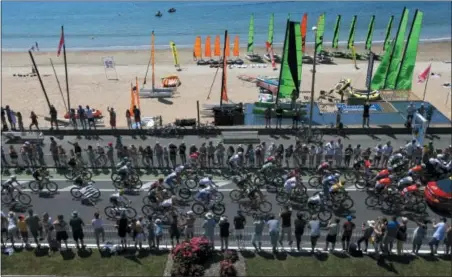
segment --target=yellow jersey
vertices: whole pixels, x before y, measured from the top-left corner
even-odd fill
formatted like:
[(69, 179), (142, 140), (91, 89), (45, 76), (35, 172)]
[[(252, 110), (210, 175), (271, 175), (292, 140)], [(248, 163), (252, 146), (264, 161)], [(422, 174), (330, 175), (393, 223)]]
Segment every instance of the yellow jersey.
[(17, 225), (18, 228), (20, 232), (28, 232), (28, 228), (26, 223), (25, 220), (21, 221), (23, 220), (18, 220)]

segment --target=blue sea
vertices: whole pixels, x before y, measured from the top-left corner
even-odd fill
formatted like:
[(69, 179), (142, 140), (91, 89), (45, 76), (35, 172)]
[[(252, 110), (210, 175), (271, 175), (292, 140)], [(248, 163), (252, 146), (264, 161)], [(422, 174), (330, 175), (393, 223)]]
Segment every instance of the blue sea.
[[(282, 44), (288, 12), (292, 20), (300, 21), (303, 13), (308, 13), (308, 26), (314, 26), (320, 13), (326, 13), (325, 41), (327, 46), (332, 39), (334, 24), (337, 14), (343, 16), (340, 31), (340, 41), (346, 40), (353, 14), (358, 16), (355, 40), (357, 44), (365, 39), (371, 14), (376, 16), (374, 42), (380, 41), (384, 38), (385, 28), (391, 15), (395, 16), (392, 33), (395, 34), (400, 16), (405, 5), (410, 11), (410, 21), (417, 8), (424, 12), (424, 20), (421, 36), (422, 41), (433, 41), (450, 40), (451, 32), (451, 2), (416, 1), (404, 2), (370, 2), (366, 1), (354, 2), (337, 1), (333, 2), (272, 2), (268, 1), (254, 2), (218, 2), (214, 1), (186, 2), (93, 2), (89, 1), (83, 2), (12, 2), (2, 1), (2, 51), (26, 51), (37, 41), (41, 51), (56, 51), (59, 41), (61, 24), (65, 27), (66, 46), (70, 51), (85, 50), (136, 50), (149, 48), (151, 31), (154, 30), (156, 35), (156, 46), (160, 48), (168, 47), (169, 41), (173, 40), (179, 48), (183, 47), (192, 48), (196, 35), (207, 36), (223, 35), (225, 28), (232, 35), (239, 35), (242, 46), (246, 44), (250, 17), (253, 12), (255, 16), (255, 45), (264, 47), (266, 41), (269, 18), (271, 13), (275, 13), (275, 44)], [(177, 8), (176, 13), (170, 14), (166, 11), (172, 7)], [(158, 18), (153, 15), (160, 10), (164, 17)], [(313, 35), (308, 35), (308, 43), (313, 40)]]

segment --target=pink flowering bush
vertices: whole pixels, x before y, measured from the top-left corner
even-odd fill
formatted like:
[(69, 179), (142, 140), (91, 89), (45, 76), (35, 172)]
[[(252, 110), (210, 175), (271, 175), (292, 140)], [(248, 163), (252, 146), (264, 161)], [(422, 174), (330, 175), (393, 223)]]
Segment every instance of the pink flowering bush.
[(203, 264), (211, 257), (213, 250), (212, 246), (206, 238), (202, 237), (194, 237), (189, 241), (183, 242), (177, 245), (172, 251), (172, 255), (174, 263), (171, 273), (171, 276), (202, 276), (204, 272)]
[(220, 277), (233, 277), (237, 276), (237, 271), (235, 267), (231, 261), (229, 260), (223, 260), (220, 264)]

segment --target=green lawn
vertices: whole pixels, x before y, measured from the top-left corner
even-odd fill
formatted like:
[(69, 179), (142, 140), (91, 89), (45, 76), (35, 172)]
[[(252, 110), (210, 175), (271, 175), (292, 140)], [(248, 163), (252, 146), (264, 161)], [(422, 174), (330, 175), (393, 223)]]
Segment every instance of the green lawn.
[(2, 275), (28, 275), (89, 276), (162, 276), (167, 260), (168, 252), (155, 253), (151, 253), (144, 252), (136, 254), (132, 252), (126, 254), (111, 256), (103, 255), (97, 250), (93, 250), (91, 253), (87, 252), (80, 253), (72, 252), (68, 252), (64, 254), (57, 252), (50, 256), (43, 252), (37, 253), (33, 250), (24, 250), (20, 253), (15, 252), (12, 256), (2, 255), (1, 265)]
[(338, 254), (318, 254), (311, 256), (308, 254), (281, 254), (277, 255), (267, 254), (254, 255), (253, 253), (248, 252), (243, 256), (246, 258), (247, 272), (247, 276), (452, 276), (452, 260), (439, 257), (399, 257), (389, 258), (385, 261), (378, 261), (366, 256), (353, 258), (346, 255)]

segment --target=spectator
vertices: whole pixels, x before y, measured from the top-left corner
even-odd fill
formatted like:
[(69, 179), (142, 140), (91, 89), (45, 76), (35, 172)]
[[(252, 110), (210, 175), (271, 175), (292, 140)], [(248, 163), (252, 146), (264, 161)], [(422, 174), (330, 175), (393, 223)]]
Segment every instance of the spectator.
[(340, 225), (339, 226), (340, 220), (338, 218), (333, 221), (330, 221), (327, 226), (328, 230), (328, 233), (326, 239), (326, 244), (324, 250), (324, 251), (328, 251), (329, 242), (330, 244), (331, 242), (331, 247), (330, 251), (334, 251), (337, 238), (337, 235), (339, 231)]
[(120, 236), (120, 241), (122, 249), (126, 249), (127, 247), (127, 240), (126, 236), (129, 230), (129, 223), (127, 218), (125, 212), (122, 212), (119, 220), (117, 220), (117, 222), (116, 226), (118, 233), (119, 238)]
[(413, 239), (412, 244), (413, 248), (412, 249), (412, 253), (417, 254), (418, 254), (419, 251), (423, 243), (425, 237), (427, 233), (428, 225), (427, 226), (428, 222), (429, 221), (425, 220), (422, 222), (418, 222), (416, 227), (413, 233)]
[(272, 112), (271, 107), (267, 107), (264, 114), (265, 120), (265, 128), (271, 128), (271, 116)]
[(272, 246), (272, 250), (274, 253), (277, 252), (277, 244), (279, 236), (279, 220), (275, 219), (274, 215), (271, 215), (268, 220), (267, 223), (269, 230), (270, 241)]
[(30, 117), (31, 121), (31, 124), (29, 125), (29, 129), (31, 132), (32, 126), (35, 126), (38, 131), (40, 130), (39, 127), (38, 120), (37, 120), (38, 118), (36, 114), (35, 115), (34, 111), (31, 111)]
[(291, 227), (291, 218), (292, 212), (290, 208), (291, 207), (285, 206), (281, 212), (280, 214), (281, 220), (281, 225), (282, 229), (280, 238), (279, 239), (280, 246), (283, 247), (283, 240), (285, 235), (287, 235), (287, 239), (288, 241), (289, 247), (292, 247), (292, 239), (291, 234), (292, 236)]
[(451, 252), (452, 244), (452, 225), (450, 226), (449, 226), (446, 232), (445, 245), (446, 249), (445, 250), (445, 255), (447, 256)]
[(368, 101), (367, 100), (363, 106), (363, 119), (362, 126), (364, 129), (365, 125), (369, 128), (370, 128), (369, 123), (370, 125), (370, 105)]
[(187, 214), (186, 222), (185, 227), (185, 238), (190, 239), (194, 237), (194, 227), (196, 219), (196, 218), (193, 213), (193, 211), (188, 211)]
[(416, 107), (415, 107), (413, 102), (409, 102), (411, 103), (407, 106), (406, 112), (407, 110), (407, 116), (405, 125), (409, 128), (411, 127), (413, 118), (416, 111)]
[(1, 108), (1, 119), (2, 127), (2, 131), (8, 131), (8, 127), (6, 121), (6, 113), (4, 108), (2, 106)]
[(379, 219), (376, 223), (376, 227), (375, 225), (374, 230), (373, 242), (376, 256), (378, 257), (380, 252), (381, 251), (383, 247), (382, 248), (383, 237), (385, 236), (387, 229), (387, 219), (385, 218), (381, 218), (383, 219)]
[(11, 211), (8, 214), (8, 238), (11, 242), (11, 246), (14, 248), (15, 247), (14, 242), (15, 244), (15, 238), (18, 237), (17, 219), (15, 213)]
[(47, 238), (48, 243), (50, 241), (49, 238), (50, 227), (53, 227), (52, 219), (51, 218), (47, 212), (43, 213), (41, 222), (42, 226), (43, 236), (45, 235)]
[(68, 235), (67, 233), (68, 225), (64, 220), (64, 219), (63, 215), (59, 215), (58, 214), (57, 219), (53, 224), (56, 234), (56, 239), (58, 243), (58, 248), (61, 249), (61, 241), (64, 241), (65, 245), (67, 251), (68, 248), (69, 250), (67, 241), (68, 239)]
[(88, 128), (91, 129), (91, 125), (95, 130), (96, 128), (96, 124), (93, 112), (93, 108), (92, 110), (87, 104), (86, 109), (86, 115), (88, 122)]
[(334, 145), (334, 155), (335, 159), (336, 167), (339, 168), (342, 166), (343, 156), (343, 149), (344, 147), (342, 142), (341, 139), (338, 139), (336, 143)]
[(351, 158), (353, 154), (353, 149), (351, 144), (349, 144), (347, 148), (345, 150), (344, 155), (345, 153), (344, 158), (344, 166), (347, 168), (351, 167), (350, 166)]
[(34, 241), (38, 248), (40, 247), (39, 240), (39, 231), (41, 228), (41, 222), (39, 216), (36, 214), (34, 214), (32, 209), (29, 209), (27, 218), (25, 220), (27, 225), (30, 232), (33, 237)]
[(133, 114), (136, 128), (138, 129), (138, 128), (142, 129), (141, 120), (141, 112), (139, 108), (136, 107), (138, 106), (134, 106), (133, 109)]
[[(180, 144), (178, 148), (179, 152), (179, 154), (181, 161), (182, 164), (186, 164), (187, 160), (186, 162), (186, 152), (187, 148), (183, 140), (181, 144)], [(219, 142), (219, 147), (220, 145), (222, 146), (221, 142), (220, 144)], [(223, 154), (224, 152), (224, 146), (223, 148)]]
[(79, 239), (82, 246), (80, 247), (85, 248), (84, 242), (84, 238), (83, 227), (85, 226), (83, 221), (78, 215), (77, 211), (73, 211), (71, 220), (69, 221), (69, 225), (71, 226), (73, 238), (76, 243), (76, 246), (78, 250), (80, 248), (79, 243)]
[(393, 151), (393, 147), (391, 146), (391, 142), (387, 142), (386, 145), (383, 146), (382, 165), (382, 167), (386, 167), (390, 157), (392, 155)]
[(74, 129), (78, 129), (76, 116), (76, 112), (75, 109), (70, 109), (69, 113), (69, 117), (72, 124), (74, 128)]
[(5, 242), (8, 238), (8, 219), (2, 210), (1, 215), (1, 240), (2, 248), (4, 248), (6, 247)]
[(180, 232), (178, 222), (178, 218), (176, 214), (175, 213), (172, 217), (169, 228), (169, 231), (171, 242), (172, 247), (174, 248), (174, 239), (176, 239), (176, 244), (179, 244)]
[(292, 123), (292, 127), (293, 129), (297, 129), (298, 128), (298, 124), (300, 120), (301, 115), (300, 113), (300, 109), (296, 108), (297, 109), (293, 109)]
[(397, 236), (397, 251), (398, 255), (402, 255), (403, 253), (403, 248), (405, 241), (406, 243), (407, 235), (407, 224), (408, 220), (406, 217), (402, 217), (402, 221), (400, 225), (399, 226)]
[(128, 108), (125, 113), (125, 115), (127, 123), (128, 129), (132, 129), (132, 125), (131, 114)]
[(13, 131), (17, 130), (16, 129), (16, 125), (14, 112), (10, 109), (9, 105), (6, 105), (5, 110), (8, 121), (10, 124), (10, 129)]
[(226, 217), (221, 217), (219, 223), (220, 235), (221, 247), (221, 251), (226, 250), (228, 250), (229, 234), (230, 232), (229, 227), (230, 229), (230, 225)]
[(284, 111), (280, 105), (277, 105), (275, 109), (276, 117), (277, 120), (276, 125), (277, 130), (278, 128), (282, 128), (282, 120)]
[(434, 234), (429, 244), (431, 251), (431, 255), (435, 255), (440, 242), (445, 238), (447, 226), (446, 223), (447, 222), (446, 218), (442, 218), (440, 222), (436, 223), (434, 219), (433, 222)]
[(239, 248), (243, 246), (244, 247), (245, 246), (243, 241), (245, 224), (246, 224), (246, 220), (241, 211), (238, 211), (236, 216), (234, 218), (234, 228), (236, 241)]
[(352, 236), (353, 230), (354, 230), (356, 226), (355, 225), (352, 221), (353, 220), (352, 216), (347, 216), (346, 219), (347, 220), (343, 225), (343, 232), (341, 242), (342, 240), (342, 247), (343, 251), (348, 251), (349, 249), (350, 241)]
[(23, 118), (21, 113), (19, 112), (17, 112), (16, 115), (19, 128), (20, 133), (21, 132), (25, 132), (23, 121)]
[(111, 129), (116, 129), (116, 113), (113, 107), (112, 108), (108, 107), (107, 106), (107, 110), (109, 113), (109, 121)]
[(105, 239), (105, 233), (103, 225), (103, 221), (100, 217), (99, 213), (97, 211), (95, 214), (94, 212), (94, 217), (91, 222), (92, 228), (93, 226), (96, 242), (97, 247), (100, 248), (100, 237), (102, 237), (102, 243), (104, 243)]
[(301, 251), (301, 239), (304, 233), (305, 226), (306, 224), (306, 220), (304, 220), (303, 215), (300, 211), (298, 214), (297, 212), (297, 217), (294, 222), (295, 234), (297, 250), (300, 251)]
[(87, 126), (86, 118), (87, 118), (85, 110), (80, 104), (78, 107), (77, 113), (78, 112), (80, 123), (82, 127), (82, 129), (86, 130), (85, 129), (87, 128), (86, 124)]
[(390, 255), (392, 251), (393, 243), (396, 238), (398, 232), (399, 224), (397, 221), (397, 217), (393, 216), (391, 221), (388, 222), (386, 228), (386, 232), (383, 238), (383, 252), (388, 255)]
[[(253, 223), (254, 227), (254, 233), (252, 237), (252, 244), (254, 247), (256, 252), (257, 251), (262, 251), (262, 247), (261, 249), (262, 243), (262, 236), (265, 224), (265, 221), (264, 221), (262, 216), (257, 216), (254, 221)], [(257, 245), (256, 243), (257, 241)]]
[(214, 237), (216, 222), (211, 212), (209, 212), (205, 215), (205, 219), (204, 222), (202, 226), (204, 230), (204, 236), (209, 240), (213, 247), (214, 245)]
[(155, 247), (155, 224), (153, 221), (152, 215), (148, 215), (147, 220), (147, 226), (146, 224), (147, 230), (147, 236), (149, 247), (149, 249), (151, 249)]
[(154, 227), (155, 233), (156, 248), (158, 251), (160, 244), (163, 234), (163, 225), (161, 220), (156, 218)]
[(314, 253), (316, 246), (318, 240), (320, 236), (320, 222), (316, 216), (314, 215), (313, 214), (309, 223), (308, 227), (311, 231), (310, 230), (311, 244), (311, 253)]
[(325, 159), (332, 167), (332, 162), (335, 151), (335, 149), (334, 145), (335, 145), (334, 141), (331, 141), (325, 145)]
[(23, 215), (19, 215), (18, 218), (17, 223), (17, 227), (19, 232), (22, 239), (22, 245), (26, 247), (30, 246), (29, 245), (28, 240), (28, 230), (27, 225), (25, 221), (25, 217)]
[[(138, 220), (136, 220), (134, 228), (135, 238), (135, 249), (139, 249), (141, 252), (142, 248), (142, 243), (145, 239), (145, 237), (143, 225), (143, 217), (139, 217)], [(177, 239), (177, 243), (179, 243), (178, 236), (175, 238)], [(175, 219), (177, 225), (177, 216), (176, 219), (173, 218), (173, 222)], [(170, 230), (170, 232), (172, 231), (174, 230)], [(172, 226), (169, 227), (172, 228)], [(178, 230), (177, 230), (178, 232), (180, 231)]]
[(364, 242), (365, 248), (363, 252), (366, 253), (367, 253), (368, 248), (368, 244), (369, 240), (374, 232), (375, 225), (375, 221), (374, 220), (370, 220), (368, 221), (367, 222), (367, 226), (364, 222), (362, 225), (362, 229), (363, 235), (359, 238), (357, 242), (358, 250), (359, 252), (361, 249), (361, 243)]
[(53, 130), (54, 124), (57, 130), (58, 130), (57, 113), (57, 112), (56, 108), (52, 105), (50, 107), (49, 115), (50, 113), (50, 118), (51, 130)]

